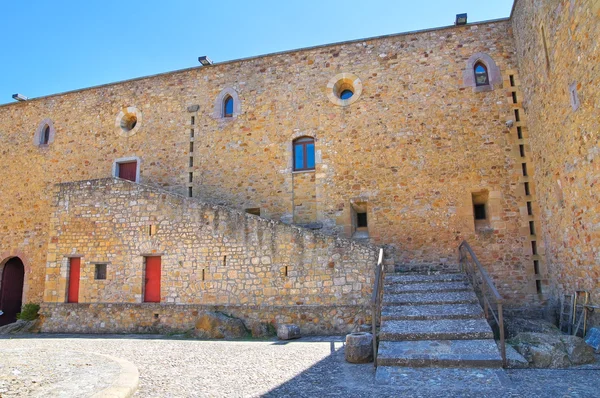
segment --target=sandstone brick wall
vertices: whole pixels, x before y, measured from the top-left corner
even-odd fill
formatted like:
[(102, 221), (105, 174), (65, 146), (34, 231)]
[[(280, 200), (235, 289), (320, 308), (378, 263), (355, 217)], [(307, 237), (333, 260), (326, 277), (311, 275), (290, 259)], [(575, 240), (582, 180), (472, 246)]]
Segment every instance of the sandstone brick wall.
[[(519, 64), (521, 85), (524, 96), (523, 106), (528, 119), (529, 140), (533, 159), (536, 165), (536, 179), (542, 226), (540, 234), (546, 246), (547, 268), (551, 294), (556, 301), (561, 293), (572, 293), (576, 290), (588, 290), (595, 305), (600, 304), (600, 99), (600, 48), (597, 41), (600, 36), (600, 2), (596, 0), (566, 1), (553, 0), (545, 1), (516, 0), (512, 21)], [(570, 87), (576, 87), (579, 104), (574, 108)], [(599, 324), (597, 314), (591, 323)]]
[[(354, 321), (365, 320), (364, 308), (368, 305), (378, 253), (376, 247), (317, 233), (250, 215), (234, 210), (163, 192), (124, 180), (104, 179), (62, 184), (57, 186), (56, 207), (51, 220), (45, 288), (45, 303), (62, 303), (66, 302), (69, 257), (81, 257), (81, 275), (79, 289), (79, 303), (143, 303), (144, 256), (161, 255), (161, 303), (182, 304), (288, 307), (278, 316), (282, 319), (297, 311), (296, 306), (321, 306), (330, 308), (317, 310), (316, 323), (336, 325), (336, 306), (354, 307), (354, 314), (348, 308), (344, 315)], [(107, 264), (106, 280), (95, 280), (94, 270), (97, 263)], [(124, 324), (118, 331), (131, 330), (136, 321)], [(56, 326), (48, 326), (48, 330), (55, 330)]]
[[(516, 67), (511, 21), (497, 21), (344, 43), (231, 62), (124, 82), (0, 107), (0, 139), (4, 201), (0, 205), (0, 216), (5, 221), (0, 238), (0, 253), (21, 256), (28, 268), (25, 301), (42, 301), (47, 252), (55, 250), (47, 244), (54, 228), (49, 222), (51, 211), (50, 191), (55, 183), (110, 177), (115, 159), (134, 156), (141, 160), (140, 181), (207, 201), (240, 209), (261, 207), (261, 216), (290, 223), (317, 221), (324, 232), (353, 235), (353, 206), (358, 203), (368, 212), (368, 234), (373, 243), (395, 245), (398, 262), (417, 264), (451, 264), (457, 261), (456, 247), (466, 238), (508, 299), (517, 303), (536, 301), (527, 233), (523, 233), (522, 192), (514, 145), (504, 124), (513, 111), (506, 100), (506, 88), (497, 83), (493, 90), (475, 92), (463, 79), (468, 59), (476, 53), (487, 53), (495, 62), (503, 79)], [(351, 73), (362, 81), (362, 95), (348, 107), (331, 103), (328, 82), (341, 73)], [(292, 174), (292, 140), (302, 136), (315, 137), (316, 161), (315, 172)], [(487, 190), (490, 200), (489, 224), (476, 231), (471, 194)], [(142, 117), (134, 132), (125, 134), (115, 123), (115, 118), (129, 107), (136, 107)], [(50, 118), (56, 131), (53, 142), (44, 148), (33, 144), (33, 137), (41, 121)], [(232, 118), (219, 118), (219, 97), (232, 92), (239, 100)]]

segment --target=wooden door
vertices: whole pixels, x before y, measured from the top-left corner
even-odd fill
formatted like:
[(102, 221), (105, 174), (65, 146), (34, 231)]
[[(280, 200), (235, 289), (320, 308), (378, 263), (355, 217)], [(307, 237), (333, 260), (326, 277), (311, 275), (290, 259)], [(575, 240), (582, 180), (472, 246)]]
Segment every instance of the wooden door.
[(18, 258), (11, 258), (5, 265), (2, 274), (2, 279), (0, 287), (0, 309), (3, 313), (0, 317), (0, 326), (15, 322), (17, 313), (21, 312), (24, 276), (24, 267), (22, 261)]
[(161, 278), (161, 256), (153, 256), (151, 257), (146, 257), (145, 272), (145, 281), (144, 298), (144, 302), (160, 302)]
[(136, 181), (137, 169), (137, 163), (138, 162), (134, 161), (133, 162), (121, 163), (118, 164), (118, 177), (124, 179), (129, 180), (134, 182)]
[(67, 298), (69, 303), (78, 303), (79, 290), (80, 276), (80, 258), (70, 258), (69, 274), (68, 283), (68, 294)]

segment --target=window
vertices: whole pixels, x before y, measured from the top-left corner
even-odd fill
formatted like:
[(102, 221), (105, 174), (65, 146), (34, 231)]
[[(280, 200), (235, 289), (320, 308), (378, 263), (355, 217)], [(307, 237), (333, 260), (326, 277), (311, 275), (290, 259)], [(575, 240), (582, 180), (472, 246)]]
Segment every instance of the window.
[(253, 215), (260, 216), (260, 208), (249, 208), (245, 209), (245, 211), (247, 214), (251, 214)]
[(294, 141), (293, 145), (294, 161), (294, 171), (309, 170), (314, 170), (315, 166), (315, 152), (314, 139), (310, 137), (303, 137)]
[(474, 69), (476, 84), (476, 86), (481, 86), (490, 85), (489, 80), (487, 68), (486, 69), (485, 65), (480, 62), (478, 62), (477, 64), (476, 62)]
[(490, 227), (490, 219), (489, 215), (488, 206), (489, 195), (488, 191), (482, 191), (478, 192), (472, 192), (472, 199), (474, 222), (476, 232), (477, 231), (484, 230)]
[(367, 213), (365, 212), (358, 212), (357, 214), (356, 212), (357, 222), (357, 228), (364, 228), (368, 227), (367, 218)]
[(474, 207), (474, 212), (475, 220), (484, 220), (486, 219), (486, 215), (485, 204), (475, 204)]
[(105, 280), (106, 278), (107, 264), (96, 264), (95, 267), (95, 279), (98, 280)]
[(40, 139), (40, 144), (43, 145), (47, 145), (49, 144), (50, 136), (50, 127), (51, 126), (47, 125), (43, 128), (42, 133)]
[(340, 94), (340, 99), (345, 100), (350, 99), (353, 95), (354, 94), (352, 90), (348, 89), (344, 89)]
[(227, 96), (224, 101), (223, 104), (223, 117), (231, 117), (233, 116), (234, 102), (233, 98), (231, 96)]

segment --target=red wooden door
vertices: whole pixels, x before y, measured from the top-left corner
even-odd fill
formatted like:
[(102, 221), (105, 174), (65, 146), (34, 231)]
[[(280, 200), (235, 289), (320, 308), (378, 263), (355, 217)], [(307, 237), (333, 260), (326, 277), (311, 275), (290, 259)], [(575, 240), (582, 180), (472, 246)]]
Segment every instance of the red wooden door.
[(0, 317), (0, 326), (15, 322), (17, 313), (21, 311), (24, 276), (24, 269), (22, 261), (18, 258), (11, 258), (5, 265), (2, 274), (2, 279), (0, 287), (0, 309), (3, 313)]
[(153, 256), (151, 257), (146, 257), (145, 274), (144, 302), (160, 302), (160, 298), (161, 266), (161, 256)]
[(70, 258), (70, 262), (68, 284), (68, 303), (78, 303), (79, 290), (80, 274), (80, 258)]
[(138, 162), (134, 161), (133, 162), (121, 163), (118, 164), (119, 174), (119, 178), (120, 178), (136, 182), (137, 167), (137, 163)]

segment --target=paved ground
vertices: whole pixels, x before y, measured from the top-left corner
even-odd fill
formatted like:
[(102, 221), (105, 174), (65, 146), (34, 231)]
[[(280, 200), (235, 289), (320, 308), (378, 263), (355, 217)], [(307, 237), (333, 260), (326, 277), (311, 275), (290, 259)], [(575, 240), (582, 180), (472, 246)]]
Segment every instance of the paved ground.
[(109, 356), (121, 358), (134, 364), (139, 371), (139, 388), (134, 397), (282, 397), (495, 397), (600, 397), (600, 364), (572, 370), (478, 370), (468, 371), (395, 368), (388, 372), (379, 372), (377, 381), (372, 364), (362, 365), (347, 364), (344, 359), (342, 338), (306, 338), (290, 342), (268, 341), (205, 341), (149, 336), (32, 335), (0, 338), (0, 397), (30, 396), (77, 397), (91, 396), (109, 386), (117, 378), (122, 367)]

